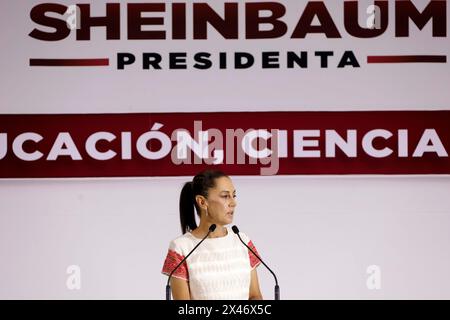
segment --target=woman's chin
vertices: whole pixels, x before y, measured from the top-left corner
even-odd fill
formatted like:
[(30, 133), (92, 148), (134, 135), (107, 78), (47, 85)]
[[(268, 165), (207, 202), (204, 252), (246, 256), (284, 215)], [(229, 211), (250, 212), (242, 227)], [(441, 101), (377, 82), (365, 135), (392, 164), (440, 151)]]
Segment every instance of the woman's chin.
[(234, 219), (233, 215), (227, 215), (226, 219), (227, 223), (227, 224), (231, 224), (233, 221), (233, 217)]

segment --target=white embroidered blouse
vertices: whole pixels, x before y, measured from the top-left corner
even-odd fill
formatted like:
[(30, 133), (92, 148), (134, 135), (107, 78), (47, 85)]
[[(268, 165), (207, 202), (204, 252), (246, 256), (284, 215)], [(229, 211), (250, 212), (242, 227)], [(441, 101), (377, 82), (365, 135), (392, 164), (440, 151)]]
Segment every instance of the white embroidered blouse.
[[(207, 238), (186, 260), (171, 276), (188, 281), (190, 291), (191, 299), (198, 300), (249, 300), (250, 276), (250, 272), (260, 264), (259, 259), (254, 256), (240, 241), (237, 235), (227, 226), (227, 235), (223, 237), (213, 238)], [(201, 240), (192, 235), (192, 233), (188, 232), (183, 235), (175, 239), (170, 242), (169, 249), (162, 270), (163, 274), (169, 275), (172, 271), (181, 261)], [(241, 239), (259, 256), (259, 254), (252, 242), (244, 233), (240, 232)]]

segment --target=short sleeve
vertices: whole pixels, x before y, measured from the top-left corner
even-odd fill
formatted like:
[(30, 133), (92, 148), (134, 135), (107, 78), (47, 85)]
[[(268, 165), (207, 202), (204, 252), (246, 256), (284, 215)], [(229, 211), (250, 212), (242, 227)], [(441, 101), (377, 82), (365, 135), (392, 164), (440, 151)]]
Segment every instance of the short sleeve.
[[(259, 266), (261, 263), (261, 262), (249, 249), (248, 251), (250, 262), (250, 266), (252, 270)], [(255, 246), (251, 240), (250, 240), (247, 245), (251, 248), (254, 253), (260, 257), (260, 255), (257, 250)]]
[[(182, 253), (180, 249), (176, 244), (175, 241), (171, 241), (163, 266), (162, 271), (163, 274), (168, 275), (172, 272), (185, 257)], [(183, 264), (178, 267), (175, 271), (172, 276), (173, 277), (181, 279), (188, 281), (189, 277), (187, 265), (186, 261), (184, 261)]]
[[(255, 246), (251, 240), (246, 234), (241, 232), (241, 235), (242, 239), (247, 245), (251, 250), (250, 250), (248, 250), (249, 259), (250, 263), (250, 266), (252, 270), (259, 266), (261, 263), (261, 261), (259, 259), (260, 255)], [(251, 251), (252, 250), (258, 257), (255, 256)]]

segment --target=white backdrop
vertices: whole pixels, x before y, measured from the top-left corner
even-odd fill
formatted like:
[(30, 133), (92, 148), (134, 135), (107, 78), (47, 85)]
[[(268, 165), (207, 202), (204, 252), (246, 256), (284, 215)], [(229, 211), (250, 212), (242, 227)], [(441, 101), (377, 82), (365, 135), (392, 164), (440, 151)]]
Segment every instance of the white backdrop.
[[(281, 39), (254, 41), (224, 40), (212, 31), (208, 41), (106, 41), (103, 27), (93, 30), (91, 42), (76, 42), (72, 36), (58, 43), (44, 43), (26, 36), (36, 25), (28, 18), (31, 7), (41, 1), (7, 1), (0, 2), (0, 30), (3, 49), (0, 53), (0, 114), (49, 113), (88, 113), (292, 110), (450, 110), (450, 72), (448, 64), (366, 65), (364, 57), (371, 54), (449, 54), (448, 38), (432, 39), (430, 23), (421, 31), (411, 25), (412, 37), (405, 39), (394, 39), (392, 28), (378, 39), (358, 40), (343, 33), (343, 39), (330, 40), (321, 35), (311, 35), (301, 40)], [(252, 238), (259, 251), (279, 277), (282, 299), (307, 299), (450, 298), (450, 198), (450, 180), (448, 176), (322, 176), (232, 177), (238, 192), (238, 204), (235, 223)], [(178, 215), (178, 198), (182, 183), (192, 177), (168, 178), (0, 180), (0, 298), (48, 298), (77, 299), (84, 298), (163, 299), (166, 277), (160, 274), (169, 241), (180, 234)], [(257, 53), (266, 50), (305, 50), (311, 52), (309, 69), (288, 69), (264, 70), (259, 67), (246, 70), (141, 70), (137, 66), (121, 71), (112, 68), (60, 69), (28, 67), (28, 58), (110, 56), (115, 65), (114, 54), (119, 51), (164, 53), (181, 50), (191, 52), (247, 51)], [(345, 50), (354, 49), (362, 68), (336, 69), (337, 59), (330, 60), (330, 69), (321, 69), (313, 50), (331, 50), (340, 54)], [(81, 269), (81, 290), (68, 290), (66, 268), (77, 264)], [(366, 268), (375, 264), (381, 269), (381, 290), (368, 290)], [(264, 298), (273, 298), (273, 280), (263, 266), (258, 269)], [(306, 1), (285, 1), (291, 8), (286, 19), (293, 25)], [(326, 4), (342, 31), (342, 0)], [(104, 1), (95, 1), (91, 9), (98, 15), (104, 15)], [(413, 1), (420, 8), (429, 1)], [(69, 0), (57, 3), (72, 4)]]

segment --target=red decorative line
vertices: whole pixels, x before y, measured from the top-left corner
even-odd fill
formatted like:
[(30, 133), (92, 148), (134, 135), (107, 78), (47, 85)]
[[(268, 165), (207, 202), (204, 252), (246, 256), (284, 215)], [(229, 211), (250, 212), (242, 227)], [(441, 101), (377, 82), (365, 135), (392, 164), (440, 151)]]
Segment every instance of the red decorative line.
[[(259, 259), (249, 250), (248, 251), (250, 261), (250, 265), (252, 269), (256, 266), (260, 264), (261, 263)], [(253, 241), (249, 241), (249, 242), (247, 245), (259, 256), (260, 256), (259, 253), (256, 248), (252, 242)]]
[(78, 66), (109, 66), (109, 58), (101, 58), (99, 59), (30, 59), (30, 66), (53, 66), (57, 67)]
[(443, 55), (398, 55), (394, 56), (367, 56), (367, 63), (447, 63), (447, 56)]
[[(184, 258), (184, 256), (172, 250), (168, 250), (168, 251), (163, 267), (162, 272), (168, 275), (173, 271), (176, 267)], [(181, 278), (187, 280), (189, 279), (189, 276), (188, 269), (186, 261), (173, 273), (173, 276)]]

